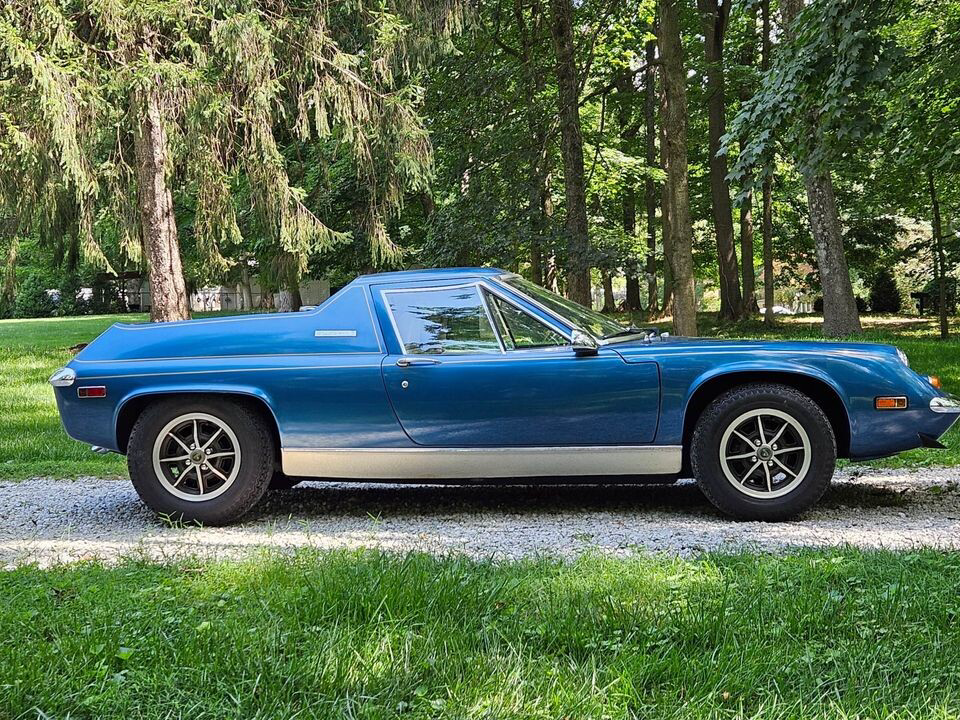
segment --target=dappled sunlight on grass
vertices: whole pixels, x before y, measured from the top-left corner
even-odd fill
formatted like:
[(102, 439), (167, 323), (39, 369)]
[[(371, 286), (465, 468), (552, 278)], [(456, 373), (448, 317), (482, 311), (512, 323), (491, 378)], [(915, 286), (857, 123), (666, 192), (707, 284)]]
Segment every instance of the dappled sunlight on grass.
[(641, 716), (703, 718), (729, 714), (753, 717), (945, 717), (956, 712), (960, 698), (960, 667), (946, 659), (960, 656), (960, 627), (950, 620), (958, 611), (955, 589), (960, 582), (960, 556), (927, 552), (902, 554), (832, 551), (779, 557), (760, 555), (708, 555), (697, 559), (584, 557), (572, 563), (544, 560), (502, 563), (369, 552), (304, 553), (225, 564), (79, 566), (43, 571), (25, 568), (0, 576), (0, 645), (0, 715), (16, 717), (33, 707), (49, 716), (131, 717), (150, 707), (150, 716), (177, 716), (188, 706), (192, 717), (289, 717), (298, 714), (347, 716), (599, 718)]

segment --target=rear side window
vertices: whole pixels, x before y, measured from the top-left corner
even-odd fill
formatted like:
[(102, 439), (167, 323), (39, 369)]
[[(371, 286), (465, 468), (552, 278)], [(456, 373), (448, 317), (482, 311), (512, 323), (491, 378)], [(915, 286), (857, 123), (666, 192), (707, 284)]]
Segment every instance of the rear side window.
[(500, 345), (476, 286), (470, 285), (465, 287), (390, 291), (385, 293), (390, 312), (405, 353), (412, 354), (456, 354), (501, 353)]

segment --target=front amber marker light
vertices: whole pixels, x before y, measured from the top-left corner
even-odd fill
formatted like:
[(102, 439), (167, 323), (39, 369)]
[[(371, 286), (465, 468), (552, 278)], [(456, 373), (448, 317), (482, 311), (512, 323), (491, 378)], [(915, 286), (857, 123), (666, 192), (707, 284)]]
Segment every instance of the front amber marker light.
[(907, 398), (904, 396), (883, 396), (875, 398), (875, 408), (878, 410), (884, 410), (907, 409)]
[(939, 389), (942, 387), (940, 379), (938, 376), (930, 375), (932, 376), (928, 376), (928, 381), (934, 388)]

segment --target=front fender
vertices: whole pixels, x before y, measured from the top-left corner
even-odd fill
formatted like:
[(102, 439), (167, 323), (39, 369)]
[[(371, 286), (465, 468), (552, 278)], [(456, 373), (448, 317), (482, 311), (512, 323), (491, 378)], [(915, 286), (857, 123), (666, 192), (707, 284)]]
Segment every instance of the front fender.
[(690, 401), (705, 384), (723, 376), (744, 373), (752, 375), (769, 374), (786, 374), (818, 380), (833, 390), (846, 408), (849, 399), (844, 390), (832, 377), (820, 368), (788, 362), (771, 362), (767, 360), (751, 360), (733, 363), (729, 363), (717, 368), (712, 368), (698, 375), (690, 386), (684, 407), (684, 414), (687, 409)]
[(714, 394), (708, 387), (725, 379), (731, 381), (723, 385), (757, 382), (783, 382), (795, 377), (803, 385), (815, 384), (834, 395), (836, 405), (843, 407), (847, 429), (850, 430), (849, 395), (840, 383), (822, 368), (784, 359), (766, 357), (718, 363), (700, 357), (696, 361), (686, 360), (674, 367), (668, 362), (663, 369), (663, 408), (658, 443), (671, 444), (683, 444), (689, 412), (698, 412), (705, 404), (702, 392), (707, 390), (710, 397)]

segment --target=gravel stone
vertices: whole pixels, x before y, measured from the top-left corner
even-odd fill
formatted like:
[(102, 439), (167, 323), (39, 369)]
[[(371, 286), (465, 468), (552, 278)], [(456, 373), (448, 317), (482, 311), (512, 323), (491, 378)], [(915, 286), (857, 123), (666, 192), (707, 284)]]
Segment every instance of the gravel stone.
[(290, 490), (271, 492), (241, 524), (220, 528), (171, 525), (160, 520), (142, 505), (128, 480), (87, 477), (74, 480), (36, 478), (20, 482), (0, 482), (0, 566), (11, 568), (28, 562), (42, 566), (87, 560), (113, 561), (126, 556), (162, 561), (235, 558), (269, 549), (373, 547), (391, 551), (462, 552), (474, 557), (507, 558), (542, 555), (569, 557), (589, 551), (619, 555), (642, 552), (689, 555), (708, 550), (782, 551), (793, 548), (849, 545), (866, 548), (907, 549), (925, 547), (960, 550), (960, 468), (939, 468), (910, 471), (851, 467), (839, 471), (819, 506), (794, 521), (777, 523), (731, 521), (714, 509), (691, 481), (670, 485), (479, 485), (441, 486), (306, 482)]

